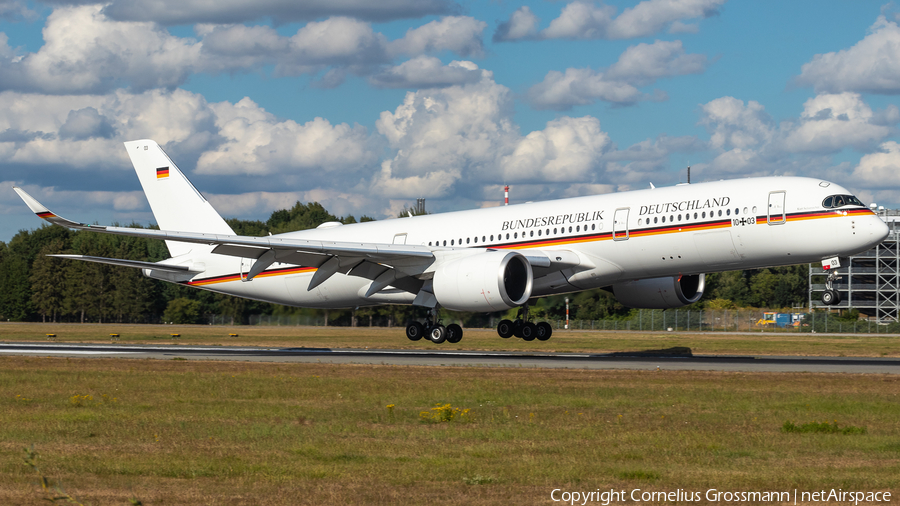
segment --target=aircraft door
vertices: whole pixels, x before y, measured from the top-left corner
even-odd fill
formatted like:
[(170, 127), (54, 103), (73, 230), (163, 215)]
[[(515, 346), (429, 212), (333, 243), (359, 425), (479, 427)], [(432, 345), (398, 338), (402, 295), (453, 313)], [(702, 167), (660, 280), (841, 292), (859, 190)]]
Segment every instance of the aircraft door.
[(775, 192), (770, 192), (768, 202), (768, 211), (767, 216), (769, 225), (774, 225), (783, 224), (786, 222), (785, 209), (785, 191), (777, 191)]
[(394, 244), (405, 245), (406, 243), (407, 237), (407, 233), (399, 233), (394, 236), (392, 243)]
[(628, 221), (628, 217), (630, 208), (620, 208), (615, 210), (613, 228), (613, 240), (627, 240), (629, 236)]

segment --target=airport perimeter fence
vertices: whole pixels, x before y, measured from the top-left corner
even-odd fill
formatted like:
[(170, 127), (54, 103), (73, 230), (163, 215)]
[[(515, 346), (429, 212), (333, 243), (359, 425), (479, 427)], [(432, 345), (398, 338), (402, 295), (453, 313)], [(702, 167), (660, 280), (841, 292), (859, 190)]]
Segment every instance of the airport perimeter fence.
[[(765, 322), (764, 310), (670, 310), (638, 310), (624, 318), (594, 320), (578, 319), (569, 320), (567, 329), (578, 331), (654, 331), (689, 332), (693, 331), (811, 333), (866, 333), (895, 334), (900, 333), (900, 322), (877, 322), (873, 319), (850, 321), (838, 318), (836, 314), (823, 311), (792, 313), (790, 324), (783, 326)], [(334, 321), (326, 321), (324, 316), (288, 315), (251, 315), (248, 324), (256, 326), (326, 326), (347, 327), (351, 324), (345, 319)], [(442, 313), (443, 324), (458, 323), (467, 328), (495, 328), (502, 318), (498, 317), (491, 318), (481, 325), (472, 325), (453, 317), (453, 313), (446, 312)], [(366, 317), (357, 320), (357, 326), (398, 327), (398, 323), (387, 317), (370, 318)], [(209, 324), (226, 325), (231, 323), (230, 317), (214, 315), (209, 318)], [(555, 319), (540, 319), (536, 321), (546, 321), (558, 330), (566, 330), (566, 321)]]

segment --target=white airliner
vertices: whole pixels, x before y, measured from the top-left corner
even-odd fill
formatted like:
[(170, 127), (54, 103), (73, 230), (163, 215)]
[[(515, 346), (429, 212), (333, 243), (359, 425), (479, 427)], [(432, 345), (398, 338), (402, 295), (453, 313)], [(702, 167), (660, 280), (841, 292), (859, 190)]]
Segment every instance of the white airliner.
[[(155, 141), (139, 139), (125, 144), (160, 230), (151, 230), (81, 224), (57, 216), (19, 188), (15, 189), (32, 211), (49, 222), (73, 229), (165, 240), (172, 258), (156, 263), (72, 255), (55, 256), (143, 269), (147, 277), (237, 296), (286, 305), (319, 308), (347, 308), (388, 304), (410, 304), (431, 308), (426, 323), (412, 322), (405, 328), (409, 340), (426, 336), (435, 343), (460, 341), (463, 330), (457, 325), (441, 326), (437, 308), (475, 312), (495, 312), (521, 307), (520, 319), (501, 321), (497, 330), (501, 337), (519, 336), (527, 340), (550, 338), (550, 324), (529, 322), (528, 303), (533, 298), (603, 287), (609, 288), (623, 305), (638, 308), (675, 308), (698, 301), (704, 291), (705, 273), (825, 261), (859, 253), (883, 241), (889, 233), (886, 224), (844, 188), (823, 180), (793, 177), (766, 177), (702, 183), (353, 224), (325, 223), (314, 229), (261, 237), (237, 236)], [(830, 282), (822, 301), (834, 304), (841, 298)]]

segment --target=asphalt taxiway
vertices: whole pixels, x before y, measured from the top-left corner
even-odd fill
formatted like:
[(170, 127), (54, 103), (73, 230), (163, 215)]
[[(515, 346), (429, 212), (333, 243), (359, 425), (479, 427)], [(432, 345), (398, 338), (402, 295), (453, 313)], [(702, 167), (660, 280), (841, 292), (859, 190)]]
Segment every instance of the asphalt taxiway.
[(557, 352), (517, 352), (365, 349), (319, 348), (284, 348), (168, 345), (164, 346), (42, 343), (0, 343), (0, 355), (60, 356), (65, 357), (116, 357), (138, 359), (183, 359), (300, 363), (371, 364), (395, 365), (597, 369), (674, 370), (771, 372), (879, 373), (900, 374), (900, 358), (719, 355), (692, 355), (688, 349), (659, 350), (655, 352), (622, 352), (603, 354)]

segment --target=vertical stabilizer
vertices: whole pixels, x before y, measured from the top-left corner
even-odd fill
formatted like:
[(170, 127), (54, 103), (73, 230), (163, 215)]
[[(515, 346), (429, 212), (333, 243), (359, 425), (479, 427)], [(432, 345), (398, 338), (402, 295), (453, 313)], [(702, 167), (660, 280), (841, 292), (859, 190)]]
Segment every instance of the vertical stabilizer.
[[(125, 141), (126, 149), (137, 174), (158, 225), (163, 230), (231, 235), (235, 235), (231, 228), (192, 184), (156, 142), (151, 140)], [(175, 257), (197, 249), (198, 245), (170, 241), (166, 241), (170, 254)]]

